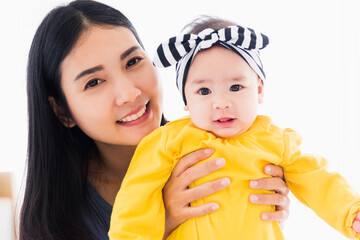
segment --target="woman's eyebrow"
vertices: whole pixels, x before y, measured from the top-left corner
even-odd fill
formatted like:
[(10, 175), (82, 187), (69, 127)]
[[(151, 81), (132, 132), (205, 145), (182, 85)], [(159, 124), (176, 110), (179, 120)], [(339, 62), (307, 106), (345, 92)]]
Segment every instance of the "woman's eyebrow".
[(123, 53), (121, 54), (120, 59), (123, 60), (133, 52), (140, 48), (139, 46), (134, 46), (130, 48)]
[(78, 74), (75, 79), (74, 81), (75, 81), (83, 77), (83, 76), (91, 74), (95, 72), (103, 70), (103, 66), (99, 65), (101, 66), (96, 66), (85, 70)]
[[(103, 70), (103, 66), (99, 65), (101, 66), (96, 66), (85, 70), (78, 74), (76, 77), (74, 81), (78, 80), (78, 79), (83, 77), (83, 76), (91, 74), (95, 72)], [(120, 55), (120, 59), (122, 60), (126, 58), (128, 56), (133, 52), (140, 48), (139, 46), (133, 46), (125, 51), (125, 52)]]

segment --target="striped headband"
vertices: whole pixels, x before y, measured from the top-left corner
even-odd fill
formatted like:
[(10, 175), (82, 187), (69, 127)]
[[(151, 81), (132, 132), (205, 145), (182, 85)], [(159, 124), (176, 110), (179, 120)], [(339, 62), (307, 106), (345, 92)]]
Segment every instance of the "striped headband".
[(200, 50), (210, 48), (215, 45), (221, 45), (235, 52), (241, 56), (257, 74), (262, 80), (265, 80), (265, 75), (259, 53), (259, 50), (267, 46), (270, 43), (268, 37), (252, 29), (239, 26), (232, 26), (216, 30), (209, 28), (202, 31), (198, 34), (185, 34), (170, 38), (170, 39), (160, 45), (157, 49), (153, 62), (156, 67), (168, 67), (176, 64), (176, 83), (179, 90), (182, 94), (183, 99), (186, 105), (184, 89), (186, 78), (191, 64), (195, 56)]

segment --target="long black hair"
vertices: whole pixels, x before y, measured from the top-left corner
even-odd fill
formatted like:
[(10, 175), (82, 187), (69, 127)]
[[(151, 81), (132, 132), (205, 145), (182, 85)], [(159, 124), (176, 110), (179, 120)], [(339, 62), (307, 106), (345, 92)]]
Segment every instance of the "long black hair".
[(28, 57), (27, 76), (28, 112), (28, 142), (27, 171), (24, 198), (20, 216), (20, 240), (91, 239), (89, 232), (82, 219), (81, 211), (86, 205), (88, 160), (97, 150), (94, 141), (83, 133), (77, 126), (70, 128), (65, 127), (57, 117), (52, 109), (48, 99), (50, 96), (54, 98), (57, 104), (63, 107), (66, 114), (71, 115), (60, 84), (61, 75), (60, 70), (60, 64), (72, 49), (82, 33), (92, 25), (105, 25), (126, 27), (131, 30), (141, 46), (143, 46), (131, 22), (119, 11), (101, 3), (89, 0), (76, 0), (64, 6), (57, 7), (48, 13), (38, 28), (33, 40)]

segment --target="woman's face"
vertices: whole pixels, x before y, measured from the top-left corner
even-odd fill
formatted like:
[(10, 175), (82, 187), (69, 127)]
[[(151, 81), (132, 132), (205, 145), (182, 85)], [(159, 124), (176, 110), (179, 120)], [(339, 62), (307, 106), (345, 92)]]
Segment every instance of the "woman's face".
[(116, 145), (137, 145), (142, 138), (160, 125), (162, 109), (162, 95), (157, 73), (150, 60), (130, 30), (123, 27), (91, 26), (80, 38), (70, 53), (61, 64), (61, 86), (67, 100), (73, 120), (87, 135), (98, 143)]

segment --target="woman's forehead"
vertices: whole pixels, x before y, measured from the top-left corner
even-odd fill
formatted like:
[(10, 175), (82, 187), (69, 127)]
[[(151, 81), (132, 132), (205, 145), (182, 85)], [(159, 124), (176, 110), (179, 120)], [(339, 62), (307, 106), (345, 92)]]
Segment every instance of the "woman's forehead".
[[(72, 75), (76, 74), (80, 70), (104, 64), (105, 62), (118, 60), (125, 52), (134, 47), (138, 47), (138, 49), (142, 49), (131, 30), (124, 27), (92, 26), (83, 33), (68, 55), (66, 56), (61, 64), (61, 71), (63, 76), (74, 78)], [(69, 73), (72, 76), (68, 76)]]
[(125, 27), (120, 26), (102, 25), (91, 25), (79, 38), (77, 42), (73, 48), (80, 47), (86, 44), (95, 44), (94, 48), (98, 44), (104, 44), (116, 41), (118, 45), (122, 45), (126, 46), (130, 44), (131, 45), (136, 42), (137, 43), (135, 36), (131, 30)]

